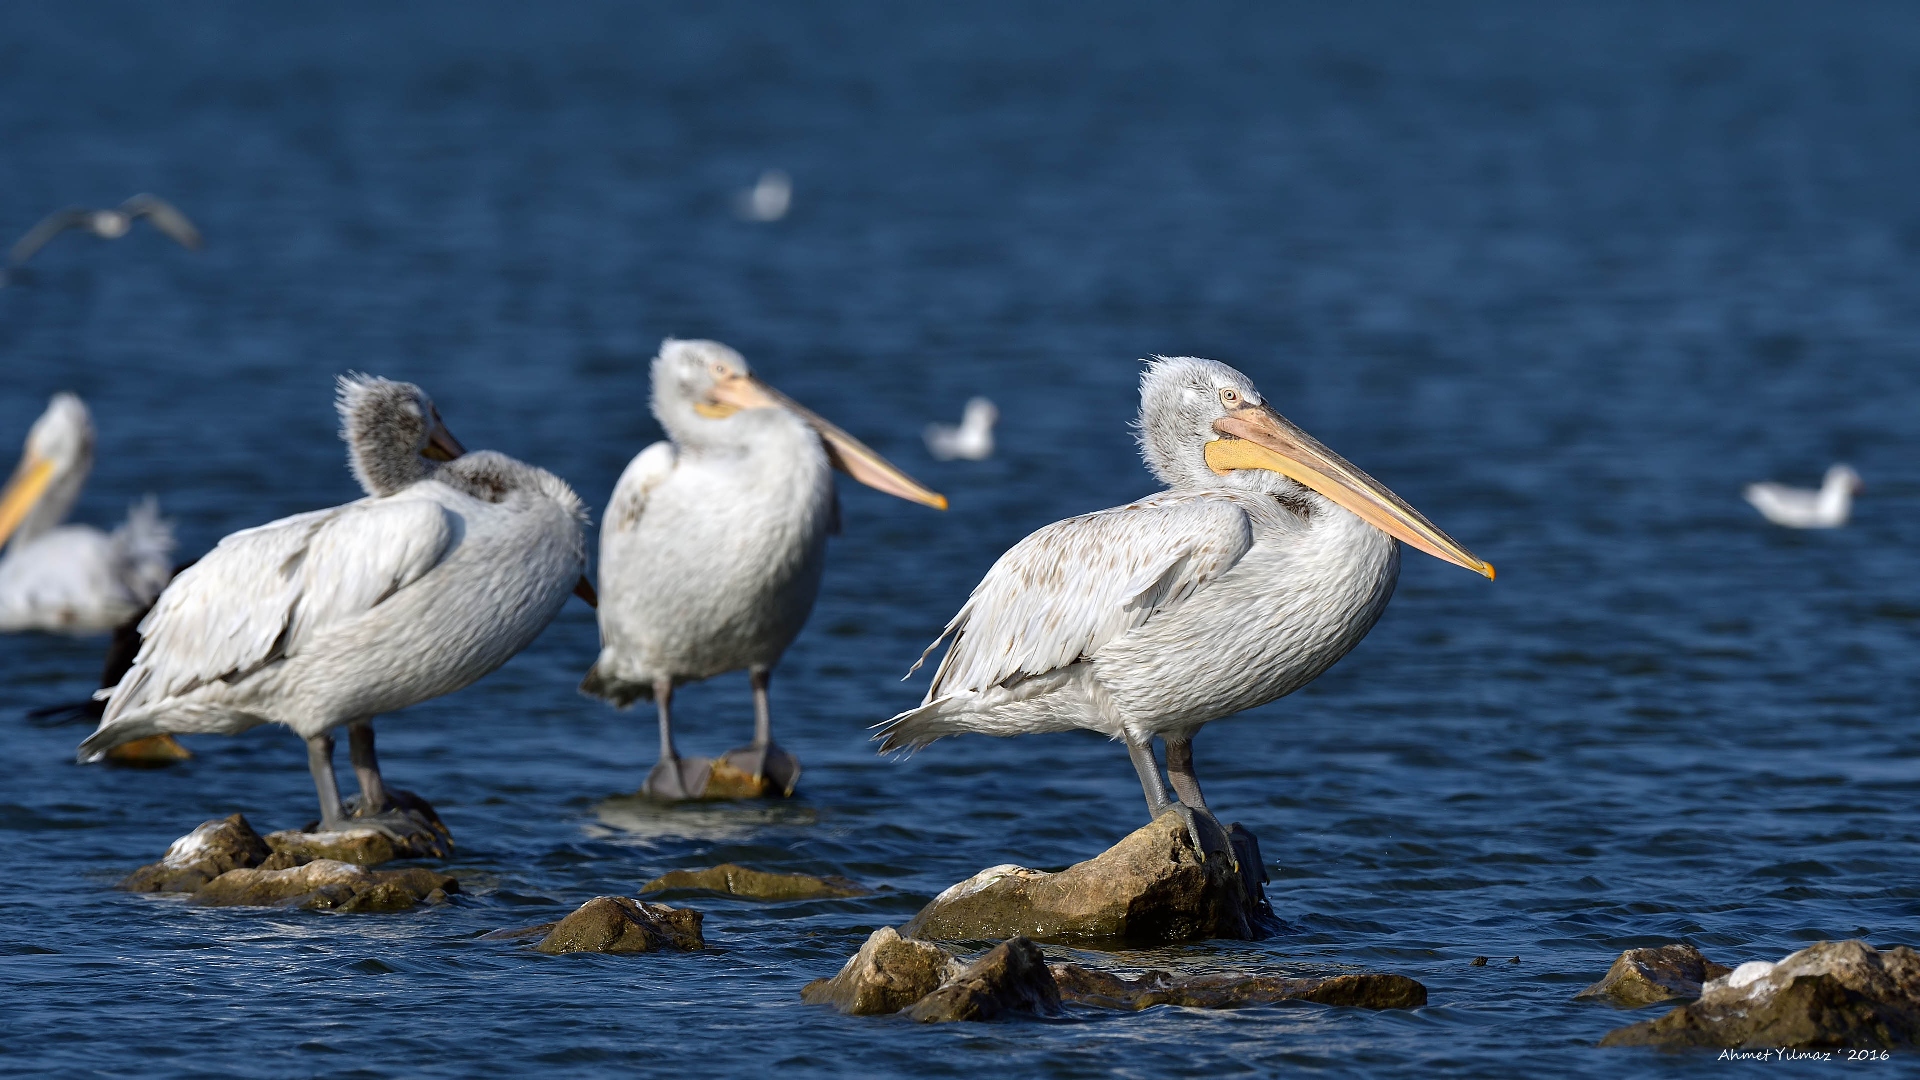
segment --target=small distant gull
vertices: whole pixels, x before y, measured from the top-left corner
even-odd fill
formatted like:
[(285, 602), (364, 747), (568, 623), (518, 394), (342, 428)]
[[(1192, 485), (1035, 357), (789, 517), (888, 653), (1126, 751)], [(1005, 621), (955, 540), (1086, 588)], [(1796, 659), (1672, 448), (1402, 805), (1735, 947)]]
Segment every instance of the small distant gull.
[(998, 417), (997, 408), (989, 399), (975, 396), (966, 403), (960, 425), (928, 424), (924, 431), (924, 438), (930, 452), (939, 460), (983, 460), (991, 456), (994, 450), (993, 429)]
[(1793, 528), (1838, 528), (1848, 523), (1853, 497), (1864, 490), (1860, 476), (1846, 464), (1834, 464), (1827, 472), (1821, 488), (1816, 491), (1793, 488), (1770, 482), (1757, 483), (1746, 486), (1743, 497), (1773, 524)]
[(757, 222), (771, 222), (780, 220), (788, 213), (792, 202), (792, 182), (788, 174), (780, 170), (770, 170), (763, 173), (754, 187), (738, 194), (736, 202), (736, 212), (742, 219)]
[[(49, 215), (25, 234), (11, 249), (8, 261), (8, 270), (18, 269), (54, 237), (70, 229), (82, 229), (104, 239), (117, 239), (128, 234), (136, 220), (147, 217), (155, 228), (190, 250), (198, 250), (202, 245), (201, 234), (191, 221), (170, 203), (151, 194), (137, 194), (114, 209), (65, 208)], [(0, 275), (0, 285), (6, 284), (6, 275)]]

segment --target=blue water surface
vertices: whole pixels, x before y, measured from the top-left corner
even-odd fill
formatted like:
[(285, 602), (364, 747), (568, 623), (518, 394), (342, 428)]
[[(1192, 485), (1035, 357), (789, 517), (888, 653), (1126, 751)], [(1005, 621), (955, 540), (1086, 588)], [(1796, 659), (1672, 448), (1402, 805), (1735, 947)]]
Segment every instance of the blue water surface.
[[(0, 442), (13, 443), (57, 389), (84, 394), (100, 428), (100, 460), (77, 517), (103, 524), (152, 491), (194, 555), (229, 531), (356, 496), (334, 433), (330, 379), (355, 368), (423, 383), (460, 439), (550, 467), (600, 510), (624, 462), (659, 435), (647, 407), (647, 362), (662, 336), (712, 336), (953, 500), (944, 516), (843, 482), (844, 519), (817, 610), (775, 678), (777, 733), (807, 766), (791, 803), (655, 809), (630, 799), (653, 756), (651, 713), (620, 713), (573, 690), (597, 648), (591, 612), (572, 603), (538, 643), (479, 685), (381, 722), (388, 777), (433, 799), (458, 837), (456, 903), (384, 917), (192, 908), (111, 888), (200, 820), (243, 810), (263, 831), (307, 821), (313, 798), (297, 740), (280, 728), (192, 741), (193, 761), (158, 773), (71, 765), (80, 730), (30, 727), (17, 710), (89, 691), (103, 641), (27, 635), (1, 639), (0, 1073), (125, 1076), (912, 1075), (1682, 1075), (1730, 1067), (1705, 1056), (1593, 1048), (1632, 1014), (1570, 999), (1623, 948), (1687, 939), (1724, 963), (1778, 956), (1821, 938), (1914, 941), (1920, 884), (1920, 20), (1906, 3), (990, 4), (120, 4), (0, 4), (0, 234), (17, 235), (52, 208), (161, 192), (204, 227), (199, 255), (144, 230), (116, 243), (62, 236), (0, 300)], [(1395, 489), (1501, 570), (1496, 583), (1414, 554), (1382, 624), (1350, 657), (1301, 694), (1206, 729), (1196, 749), (1212, 802), (1261, 836), (1286, 937), (1081, 957), (1111, 966), (1411, 974), (1431, 989), (1425, 1009), (1376, 1013), (1304, 1004), (927, 1028), (802, 1006), (797, 990), (946, 886), (991, 863), (1059, 867), (1099, 852), (1145, 818), (1122, 750), (1093, 736), (948, 740), (905, 762), (875, 757), (865, 731), (924, 692), (897, 679), (1000, 552), (1036, 526), (1150, 492), (1128, 432), (1141, 356), (1206, 354), (1245, 369), (1285, 413)], [(875, 897), (774, 905), (701, 898), (711, 951), (691, 955), (544, 957), (479, 934), (542, 921), (671, 869), (728, 861), (860, 879)], [(1772, 529), (1739, 500), (1741, 484), (1769, 477), (1811, 485), (1833, 460), (1856, 465), (1869, 486), (1850, 528), (1814, 534)], [(746, 741), (751, 703), (739, 674), (683, 693), (683, 745), (709, 754)], [(918, 432), (981, 392), (1002, 408), (1001, 452), (987, 463), (932, 461)], [(738, 221), (731, 200), (769, 167), (794, 176), (794, 211), (772, 225)]]

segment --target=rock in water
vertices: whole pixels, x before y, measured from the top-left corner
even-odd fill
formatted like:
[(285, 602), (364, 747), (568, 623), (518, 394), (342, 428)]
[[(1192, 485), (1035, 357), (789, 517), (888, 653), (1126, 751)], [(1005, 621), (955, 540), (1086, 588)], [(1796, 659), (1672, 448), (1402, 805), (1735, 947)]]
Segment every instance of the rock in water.
[(1090, 939), (1124, 939), (1136, 942), (1174, 942), (1208, 938), (1255, 940), (1268, 936), (1276, 925), (1259, 884), (1264, 877), (1251, 835), (1234, 825), (1237, 847), (1248, 853), (1237, 860), (1223, 851), (1200, 858), (1179, 815), (1170, 811), (1094, 858), (1053, 874), (1009, 864), (993, 867), (951, 887), (927, 904), (900, 932), (905, 936), (931, 940), (999, 940), (1023, 935), (1038, 941), (1072, 942)]
[(795, 900), (870, 896), (872, 891), (848, 879), (838, 876), (817, 877), (798, 873), (779, 873), (759, 871), (729, 863), (701, 870), (676, 870), (647, 882), (640, 890), (640, 894), (674, 890), (702, 890), (765, 900)]
[(848, 1015), (870, 1015), (898, 1012), (937, 990), (949, 977), (960, 974), (960, 965), (944, 950), (933, 944), (901, 937), (892, 927), (877, 929), (834, 977), (812, 980), (801, 991), (801, 999), (808, 1004), (827, 1004)]
[(661, 950), (696, 951), (705, 948), (701, 931), (702, 915), (697, 911), (641, 902), (627, 897), (605, 896), (594, 898), (555, 924), (534, 949), (544, 953), (600, 952), (626, 954)]
[(1675, 1009), (1660, 1018), (1614, 1030), (1601, 1039), (1601, 1046), (1651, 1045), (1730, 1048), (1836, 1048), (1903, 1049), (1920, 1045), (1920, 955), (1905, 946), (1880, 951), (1858, 940), (1816, 943), (1775, 963), (1749, 962), (1705, 984), (1699, 1000)]
[(228, 871), (258, 866), (271, 855), (268, 844), (255, 832), (242, 814), (236, 813), (224, 819), (209, 820), (172, 843), (161, 861), (138, 868), (119, 883), (119, 889), (136, 892), (193, 892)]
[(1149, 971), (1133, 979), (1072, 964), (1054, 964), (1051, 969), (1062, 1000), (1100, 1008), (1138, 1010), (1161, 1004), (1203, 1008), (1236, 1008), (1292, 1000), (1371, 1009), (1417, 1008), (1427, 1004), (1426, 987), (1412, 978), (1390, 974), (1346, 974), (1329, 977), (1292, 978), (1271, 976), (1216, 974), (1180, 977), (1165, 971)]
[(1601, 979), (1575, 995), (1576, 999), (1601, 998), (1619, 1006), (1633, 1008), (1676, 999), (1693, 999), (1699, 997), (1704, 983), (1729, 973), (1731, 969), (1708, 960), (1691, 944), (1678, 943), (1652, 948), (1628, 949), (1619, 956)]
[(409, 909), (422, 900), (441, 899), (460, 888), (455, 878), (419, 868), (391, 871), (373, 871), (357, 865), (334, 860), (317, 860), (286, 869), (255, 868), (230, 870), (199, 889), (192, 897), (192, 904), (206, 906), (271, 906), (347, 912), (388, 912)]
[(1012, 1014), (1051, 1016), (1061, 1013), (1061, 996), (1041, 950), (1028, 938), (1017, 937), (1003, 943), (955, 974), (906, 1010), (907, 1017), (920, 1022), (988, 1021)]
[(193, 757), (192, 753), (169, 734), (161, 734), (133, 740), (110, 748), (105, 754), (105, 760), (112, 764), (140, 768), (155, 768), (168, 766)]

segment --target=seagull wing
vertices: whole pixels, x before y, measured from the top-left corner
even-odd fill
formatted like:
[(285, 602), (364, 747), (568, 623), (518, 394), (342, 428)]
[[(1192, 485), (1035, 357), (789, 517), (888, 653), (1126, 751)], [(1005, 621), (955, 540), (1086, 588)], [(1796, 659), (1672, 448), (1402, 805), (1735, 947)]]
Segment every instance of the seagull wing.
[(49, 214), (18, 240), (10, 251), (9, 264), (16, 267), (22, 265), (50, 240), (66, 230), (85, 225), (89, 211), (74, 206)]
[(1230, 498), (1187, 493), (1158, 496), (1135, 504), (1059, 521), (1035, 532), (1006, 552), (992, 567), (921, 661), (950, 636), (953, 642), (934, 677), (925, 702), (959, 691), (977, 692), (1065, 667), (1096, 653), (1103, 646), (1178, 605), (1233, 567), (1253, 545), (1253, 525), (1247, 511)]
[(189, 219), (170, 203), (151, 194), (139, 194), (125, 201), (119, 209), (130, 218), (147, 217), (158, 230), (190, 250), (198, 250), (202, 245), (202, 237), (199, 231)]
[(454, 545), (456, 529), (446, 510), (430, 499), (402, 498), (364, 500), (336, 508), (294, 516), (233, 534), (170, 583), (139, 628), (143, 641), (133, 664), (111, 693), (101, 731), (130, 710), (189, 693), (214, 682), (238, 683), (267, 666), (300, 653), (316, 636), (362, 616), (436, 567)]

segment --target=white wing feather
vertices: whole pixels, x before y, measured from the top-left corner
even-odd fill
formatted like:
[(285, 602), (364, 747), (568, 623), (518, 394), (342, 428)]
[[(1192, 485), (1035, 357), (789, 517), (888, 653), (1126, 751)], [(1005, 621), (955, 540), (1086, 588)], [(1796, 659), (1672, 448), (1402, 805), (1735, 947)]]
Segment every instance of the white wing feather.
[(1135, 504), (1063, 520), (1036, 531), (1006, 552), (992, 567), (921, 661), (951, 635), (953, 642), (934, 677), (924, 703), (958, 692), (977, 692), (1069, 666), (1178, 604), (1234, 566), (1253, 544), (1253, 527), (1246, 511), (1231, 500), (1181, 492), (1154, 497)]
[(617, 482), (605, 521), (605, 527), (622, 532), (631, 531), (637, 524), (644, 511), (651, 491), (671, 473), (676, 461), (675, 448), (671, 442), (661, 441), (649, 446), (633, 458)]
[(213, 681), (236, 682), (274, 661), (297, 654), (313, 637), (362, 615), (431, 570), (451, 548), (456, 532), (445, 508), (428, 499), (403, 498), (365, 501), (290, 517), (230, 535), (168, 586), (139, 628), (144, 639), (134, 664), (112, 693), (101, 727), (132, 708), (188, 693)]

